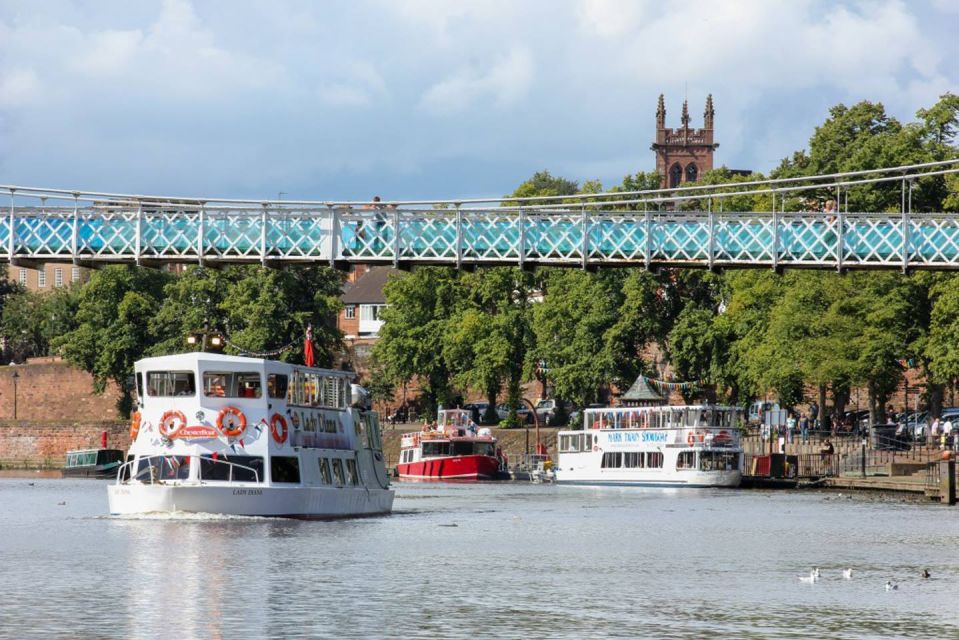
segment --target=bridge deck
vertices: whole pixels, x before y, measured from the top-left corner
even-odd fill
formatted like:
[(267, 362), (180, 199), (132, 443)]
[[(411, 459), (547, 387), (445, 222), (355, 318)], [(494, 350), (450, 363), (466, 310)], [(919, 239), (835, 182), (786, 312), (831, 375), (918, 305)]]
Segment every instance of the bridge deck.
[(144, 211), (134, 208), (57, 208), (15, 207), (0, 219), (0, 261), (160, 262), (374, 262), (420, 264), (574, 265), (578, 266), (653, 265), (736, 268), (752, 266), (830, 268), (878, 268), (959, 269), (959, 214), (805, 213), (619, 212), (519, 211), (510, 209), (450, 210), (287, 208), (270, 206), (259, 209), (197, 208)]

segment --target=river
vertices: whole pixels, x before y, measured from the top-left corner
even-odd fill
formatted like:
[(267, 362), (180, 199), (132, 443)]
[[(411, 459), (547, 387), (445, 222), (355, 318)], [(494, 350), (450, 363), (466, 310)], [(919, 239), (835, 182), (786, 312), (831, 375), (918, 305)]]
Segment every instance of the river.
[[(398, 484), (393, 516), (326, 522), (203, 516), (120, 518), (106, 516), (105, 482), (21, 477), (0, 479), (0, 638), (464, 638), (722, 637), (739, 638), (959, 638), (959, 509), (889, 498), (831, 493), (592, 488), (497, 484)], [(797, 580), (816, 565), (823, 577), (816, 585)], [(841, 578), (844, 567), (855, 569), (852, 581)], [(886, 592), (886, 580), (898, 582), (898, 591)], [(919, 577), (926, 566), (933, 578)]]

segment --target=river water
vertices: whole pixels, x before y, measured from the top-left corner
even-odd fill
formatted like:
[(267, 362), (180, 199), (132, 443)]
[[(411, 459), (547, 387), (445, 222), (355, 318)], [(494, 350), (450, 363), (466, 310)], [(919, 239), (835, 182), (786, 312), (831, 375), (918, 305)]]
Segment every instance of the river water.
[[(0, 638), (380, 638), (590, 638), (594, 637), (733, 638), (959, 638), (959, 510), (931, 504), (828, 493), (594, 488), (495, 484), (398, 484), (393, 516), (328, 522), (202, 516), (122, 518), (107, 517), (105, 482), (43, 478), (0, 478)], [(818, 564), (822, 580), (810, 586), (797, 579)], [(854, 567), (853, 580), (842, 580), (841, 568)], [(883, 585), (891, 578), (900, 586), (888, 593)], [(919, 578), (924, 566), (932, 572), (931, 580)]]

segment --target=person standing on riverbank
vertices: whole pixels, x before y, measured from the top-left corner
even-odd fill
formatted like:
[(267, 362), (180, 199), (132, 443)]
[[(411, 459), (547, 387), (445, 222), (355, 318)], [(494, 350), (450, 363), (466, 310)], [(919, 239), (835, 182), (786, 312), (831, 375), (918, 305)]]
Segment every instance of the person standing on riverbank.
[(799, 424), (802, 444), (808, 444), (809, 436), (809, 419), (806, 414), (802, 414), (799, 421)]
[(794, 436), (796, 428), (796, 419), (794, 414), (790, 411), (788, 414), (786, 425), (786, 442), (790, 444), (794, 443)]

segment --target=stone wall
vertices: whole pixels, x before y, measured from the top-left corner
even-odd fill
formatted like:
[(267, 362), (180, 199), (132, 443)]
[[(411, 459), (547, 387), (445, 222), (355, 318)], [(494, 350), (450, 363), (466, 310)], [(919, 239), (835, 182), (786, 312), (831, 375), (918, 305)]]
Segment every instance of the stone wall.
[(121, 394), (112, 383), (103, 394), (94, 394), (91, 375), (56, 358), (37, 358), (28, 360), (26, 364), (0, 367), (0, 420), (13, 420), (14, 398), (13, 372), (18, 374), (16, 389), (17, 421), (62, 421), (66, 423), (98, 421), (111, 421), (120, 419), (115, 405)]
[(130, 447), (129, 424), (115, 421), (109, 422), (76, 422), (36, 423), (5, 421), (0, 423), (0, 468), (61, 468), (64, 464), (66, 451), (73, 449), (100, 447), (102, 432), (107, 431), (107, 447), (125, 450)]

